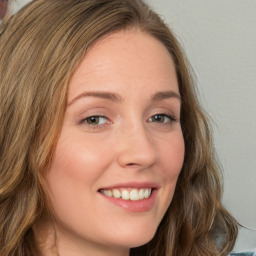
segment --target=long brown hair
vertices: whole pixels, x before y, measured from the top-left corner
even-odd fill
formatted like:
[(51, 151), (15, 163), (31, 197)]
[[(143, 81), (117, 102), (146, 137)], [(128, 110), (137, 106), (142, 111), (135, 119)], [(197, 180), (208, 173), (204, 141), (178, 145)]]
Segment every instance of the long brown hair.
[(181, 121), (186, 150), (184, 163), (173, 199), (152, 241), (142, 247), (131, 249), (130, 255), (173, 256), (200, 256), (227, 255), (233, 246), (237, 233), (237, 223), (221, 204), (222, 191), (220, 173), (216, 163), (208, 121), (197, 100), (194, 85), (184, 55), (175, 37), (159, 16), (140, 0), (35, 0), (1, 25), (0, 46), (0, 207), (0, 256), (29, 256), (40, 255), (33, 228), (35, 223), (50, 206), (42, 174), (49, 164), (57, 142), (65, 111), (68, 85), (74, 70), (90, 47), (102, 37), (116, 31), (133, 27), (151, 35), (160, 41), (168, 50), (175, 64), (182, 101)]

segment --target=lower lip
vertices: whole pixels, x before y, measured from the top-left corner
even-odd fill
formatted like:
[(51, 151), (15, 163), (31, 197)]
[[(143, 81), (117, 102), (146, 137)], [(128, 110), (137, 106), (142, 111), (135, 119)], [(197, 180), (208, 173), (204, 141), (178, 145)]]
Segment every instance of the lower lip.
[(157, 190), (155, 189), (153, 189), (151, 194), (149, 198), (140, 200), (133, 201), (131, 200), (124, 200), (119, 198), (109, 197), (101, 193), (100, 194), (106, 199), (112, 203), (128, 211), (133, 212), (144, 212), (148, 211), (152, 209), (155, 203), (156, 199)]

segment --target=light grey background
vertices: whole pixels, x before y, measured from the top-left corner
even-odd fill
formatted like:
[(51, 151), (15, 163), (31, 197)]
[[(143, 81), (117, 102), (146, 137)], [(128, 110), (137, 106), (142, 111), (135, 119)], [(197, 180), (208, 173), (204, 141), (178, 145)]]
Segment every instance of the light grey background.
[[(193, 0), (189, 1), (181, 0), (148, 0), (155, 10), (162, 15), (178, 37), (186, 52), (189, 60), (197, 77), (201, 101), (213, 120), (215, 146), (224, 170), (224, 194), (223, 203), (242, 225), (256, 229), (256, 106), (256, 0)], [(256, 247), (256, 232), (241, 228), (235, 249), (239, 250)]]
[[(213, 123), (215, 146), (224, 170), (224, 184), (225, 190), (223, 200), (224, 204), (242, 225), (256, 229), (256, 99), (256, 0), (179, 0), (144, 0), (149, 4), (161, 15), (173, 30), (184, 48), (197, 77), (201, 102), (214, 121)], [(241, 228), (235, 249), (239, 250), (256, 247), (256, 232)], [(15, 0), (12, 7), (13, 11), (30, 0)]]

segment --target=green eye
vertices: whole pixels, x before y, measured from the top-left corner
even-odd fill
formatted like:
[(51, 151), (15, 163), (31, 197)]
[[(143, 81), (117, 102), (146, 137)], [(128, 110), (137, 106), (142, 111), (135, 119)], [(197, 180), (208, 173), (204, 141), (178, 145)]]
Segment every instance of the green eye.
[(89, 117), (85, 119), (84, 118), (84, 122), (85, 122), (90, 125), (101, 125), (107, 122), (106, 118), (101, 116), (91, 116)]
[(152, 122), (161, 123), (165, 123), (173, 121), (175, 121), (175, 118), (170, 115), (162, 114), (155, 114), (157, 115), (152, 115), (154, 116), (150, 117), (149, 121)]
[(153, 122), (164, 123), (165, 122), (165, 118), (167, 118), (163, 115), (155, 115), (150, 118), (152, 120), (149, 120)]

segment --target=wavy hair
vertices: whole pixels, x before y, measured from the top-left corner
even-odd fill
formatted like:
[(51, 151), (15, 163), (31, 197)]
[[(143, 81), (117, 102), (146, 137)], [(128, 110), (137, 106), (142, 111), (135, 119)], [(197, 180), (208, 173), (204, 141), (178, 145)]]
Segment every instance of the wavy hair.
[(174, 62), (176, 70), (182, 102), (181, 115), (181, 122), (185, 144), (185, 156), (183, 168), (179, 177), (173, 199), (153, 239), (148, 243), (138, 248), (131, 249), (130, 255), (161, 256), (200, 256), (227, 255), (233, 246), (237, 233), (237, 223), (221, 204), (222, 189), (220, 171), (216, 163), (214, 150), (212, 145), (211, 132), (206, 115), (199, 105), (187, 62), (179, 44), (171, 31), (161, 18), (144, 3), (138, 0), (35, 0), (22, 9), (1, 26), (0, 31), (0, 176), (0, 256), (28, 256), (41, 255), (34, 230), (35, 224), (45, 211), (50, 211), (50, 205), (42, 173), (48, 166), (52, 158), (62, 125), (67, 101), (67, 92), (70, 79), (75, 69), (83, 57), (93, 44), (108, 34), (133, 27), (151, 35), (162, 43), (168, 50)]

